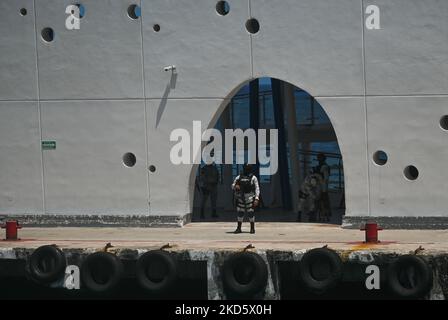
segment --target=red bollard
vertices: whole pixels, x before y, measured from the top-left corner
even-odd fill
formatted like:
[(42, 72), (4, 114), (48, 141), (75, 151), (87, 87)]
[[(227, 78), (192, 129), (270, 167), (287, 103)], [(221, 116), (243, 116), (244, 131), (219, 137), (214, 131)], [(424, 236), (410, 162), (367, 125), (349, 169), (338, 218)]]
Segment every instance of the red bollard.
[(10, 220), (0, 227), (6, 229), (6, 239), (4, 240), (20, 240), (18, 237), (18, 229), (20, 229), (22, 228), (17, 220)]
[(368, 243), (377, 243), (379, 242), (378, 237), (378, 231), (384, 230), (383, 229), (378, 227), (377, 223), (373, 222), (367, 222), (364, 227), (363, 227), (359, 230), (364, 231), (365, 231), (365, 242)]

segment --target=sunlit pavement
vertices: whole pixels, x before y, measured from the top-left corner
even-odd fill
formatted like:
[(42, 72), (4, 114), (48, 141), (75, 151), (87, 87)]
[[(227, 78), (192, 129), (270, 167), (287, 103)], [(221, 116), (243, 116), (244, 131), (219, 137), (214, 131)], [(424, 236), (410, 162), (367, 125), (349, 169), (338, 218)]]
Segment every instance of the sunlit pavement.
[(237, 224), (229, 222), (205, 222), (203, 223), (192, 223), (180, 228), (74, 228), (70, 227), (52, 228), (29, 228), (25, 227), (19, 231), (20, 241), (0, 241), (0, 248), (35, 248), (47, 244), (55, 244), (63, 248), (100, 250), (106, 243), (110, 243), (117, 249), (127, 248), (134, 249), (154, 249), (169, 244), (171, 250), (241, 250), (249, 244), (253, 245), (255, 249), (290, 250), (294, 251), (319, 247), (326, 245), (335, 250), (371, 250), (387, 252), (407, 253), (416, 249), (421, 246), (424, 250), (419, 252), (426, 254), (448, 252), (448, 230), (389, 230), (379, 231), (379, 238), (381, 242), (377, 244), (364, 244), (364, 232), (354, 229), (343, 229), (338, 225), (299, 223), (277, 223), (261, 222), (256, 224), (256, 234), (249, 234), (249, 222), (243, 223), (243, 234), (232, 234)]

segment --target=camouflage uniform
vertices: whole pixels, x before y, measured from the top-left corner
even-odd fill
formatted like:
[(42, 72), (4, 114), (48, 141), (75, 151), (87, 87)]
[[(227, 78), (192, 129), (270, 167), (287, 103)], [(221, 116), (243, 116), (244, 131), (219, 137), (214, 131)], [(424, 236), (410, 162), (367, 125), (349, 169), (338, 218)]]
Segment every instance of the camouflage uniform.
[(321, 221), (328, 222), (330, 218), (331, 214), (331, 206), (329, 198), (328, 190), (328, 186), (330, 173), (330, 169), (329, 165), (325, 161), (325, 156), (323, 159), (315, 169), (315, 173), (320, 175), (322, 179), (321, 180), (322, 193), (319, 202), (319, 207), (320, 217), (319, 217)]
[(250, 233), (255, 233), (255, 208), (258, 204), (259, 199), (260, 195), (260, 190), (258, 180), (256, 176), (252, 172), (252, 166), (247, 164), (243, 168), (243, 173), (237, 176), (234, 181), (232, 185), (232, 189), (235, 193), (236, 207), (238, 215), (237, 222), (237, 228), (234, 233), (242, 233), (241, 228), (244, 216), (247, 212), (250, 222)]
[(312, 217), (309, 218), (313, 218), (316, 212), (318, 201), (320, 200), (322, 191), (322, 175), (314, 173), (307, 176), (303, 182), (300, 188), (299, 193), (299, 213), (298, 220), (301, 221), (301, 214), (306, 208)]

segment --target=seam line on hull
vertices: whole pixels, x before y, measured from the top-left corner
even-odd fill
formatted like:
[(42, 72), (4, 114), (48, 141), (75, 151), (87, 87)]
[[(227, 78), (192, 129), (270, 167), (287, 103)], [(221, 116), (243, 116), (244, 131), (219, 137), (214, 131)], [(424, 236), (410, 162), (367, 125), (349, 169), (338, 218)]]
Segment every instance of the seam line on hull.
[[(250, 44), (250, 61), (251, 75), (252, 79), (254, 78), (254, 74), (253, 59), (253, 35), (251, 34), (249, 34)], [(248, 0), (248, 7), (249, 15), (249, 19), (252, 18), (251, 7), (251, 0)]]
[(366, 64), (365, 53), (366, 55), (365, 46), (365, 39), (364, 16), (364, 0), (361, 0), (361, 24), (362, 30), (362, 61), (363, 67), (364, 103), (365, 128), (365, 142), (366, 148), (367, 184), (367, 191), (368, 195), (367, 200), (367, 215), (371, 217), (371, 203), (370, 180), (370, 166), (369, 156), (368, 133), (368, 122), (367, 101), (367, 97), (366, 95), (367, 91), (366, 84), (367, 86), (366, 79)]
[[(144, 117), (145, 139), (145, 153), (146, 163), (145, 170), (147, 185), (147, 199), (146, 203), (148, 204), (148, 214), (150, 211), (149, 203), (150, 199), (150, 189), (149, 174), (148, 170), (149, 166), (149, 150), (148, 133), (147, 114), (146, 85), (145, 62), (144, 46), (143, 29), (143, 24), (144, 14), (141, 14), (140, 24), (141, 38), (141, 47), (142, 67), (143, 95), (145, 99), (144, 102)], [(142, 0), (140, 0), (140, 10), (143, 10), (142, 4)]]
[(36, 61), (35, 59), (36, 65), (36, 76), (37, 98), (38, 121), (40, 141), (39, 142), (40, 153), (41, 167), (41, 173), (42, 195), (42, 203), (43, 213), (46, 214), (46, 201), (45, 180), (45, 168), (44, 163), (43, 150), (41, 146), (41, 143), (43, 139), (42, 121), (42, 117), (40, 95), (39, 70), (38, 40), (37, 37), (38, 32), (37, 25), (37, 13), (36, 0), (33, 0), (34, 21), (35, 45)]
[[(122, 102), (131, 101), (160, 100), (162, 100), (162, 97), (151, 97), (149, 98), (111, 98), (93, 99), (89, 98), (83, 99), (0, 99), (0, 102), (54, 102), (77, 101), (124, 101)], [(357, 95), (313, 95), (314, 98), (380, 98), (448, 98), (448, 94), (420, 94), (398, 95), (372, 95), (374, 94), (367, 95), (359, 94)], [(231, 100), (230, 98), (222, 97), (175, 97), (171, 98), (167, 98), (166, 100)]]

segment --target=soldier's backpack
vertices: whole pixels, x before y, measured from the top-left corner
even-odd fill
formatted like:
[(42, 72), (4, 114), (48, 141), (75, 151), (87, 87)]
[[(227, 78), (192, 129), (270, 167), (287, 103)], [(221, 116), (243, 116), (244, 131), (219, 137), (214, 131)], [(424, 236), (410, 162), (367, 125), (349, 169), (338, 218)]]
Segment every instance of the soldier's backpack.
[(255, 187), (252, 183), (252, 179), (253, 175), (251, 174), (249, 175), (240, 175), (239, 182), (240, 187), (240, 191), (243, 193), (249, 193), (254, 192)]

